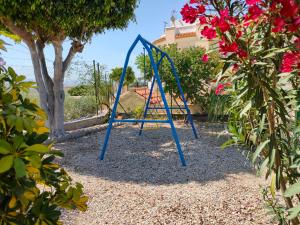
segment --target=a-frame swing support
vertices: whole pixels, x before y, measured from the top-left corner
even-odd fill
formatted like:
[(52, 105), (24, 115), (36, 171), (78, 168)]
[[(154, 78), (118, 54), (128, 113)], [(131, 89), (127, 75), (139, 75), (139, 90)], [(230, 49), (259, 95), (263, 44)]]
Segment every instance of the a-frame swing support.
[[(106, 151), (108, 142), (112, 128), (112, 124), (116, 122), (129, 123), (134, 123), (136, 122), (141, 123), (140, 131), (139, 133), (141, 136), (144, 124), (145, 123), (166, 123), (170, 124), (172, 135), (175, 141), (179, 156), (180, 159), (183, 166), (186, 166), (184, 155), (182, 151), (177, 132), (173, 122), (172, 117), (170, 110), (173, 109), (178, 109), (178, 107), (174, 107), (170, 108), (168, 105), (162, 84), (159, 74), (158, 69), (163, 59), (166, 57), (169, 62), (176, 80), (177, 85), (182, 99), (185, 106), (179, 108), (187, 111), (187, 118), (192, 128), (195, 138), (198, 138), (191, 114), (186, 101), (184, 95), (183, 91), (181, 87), (179, 78), (173, 62), (167, 53), (164, 52), (160, 49), (145, 39), (139, 34), (128, 51), (124, 65), (118, 88), (117, 93), (106, 133), (104, 141), (100, 154), (99, 159), (103, 161)], [(115, 117), (117, 108), (125, 78), (128, 65), (131, 54), (138, 42), (141, 42), (148, 54), (150, 59), (150, 62), (154, 72), (154, 76), (152, 80), (149, 96), (146, 103), (143, 119), (116, 119)], [(164, 107), (149, 107), (150, 101), (152, 94), (155, 81), (156, 81), (160, 92)], [(167, 120), (154, 120), (146, 119), (147, 111), (153, 109), (162, 109), (166, 110)], [(152, 49), (161, 54), (160, 58), (156, 64), (152, 53)]]

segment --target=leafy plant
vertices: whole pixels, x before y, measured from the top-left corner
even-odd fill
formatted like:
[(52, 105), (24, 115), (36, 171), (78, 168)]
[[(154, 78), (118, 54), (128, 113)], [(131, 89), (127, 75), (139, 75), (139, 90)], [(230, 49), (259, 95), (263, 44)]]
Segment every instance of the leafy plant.
[[(176, 44), (166, 46), (162, 47), (162, 50), (166, 52), (173, 60), (179, 77), (181, 86), (185, 94), (188, 101), (199, 104), (203, 111), (207, 110), (209, 95), (209, 90), (210, 83), (216, 70), (222, 66), (220, 61), (217, 55), (211, 53), (208, 61), (203, 61), (202, 58), (206, 51), (200, 47), (192, 47), (178, 50)], [(170, 65), (167, 61), (163, 60), (159, 68), (159, 72), (162, 80), (165, 84), (165, 91), (172, 94), (178, 98), (180, 94), (177, 84)], [(153, 70), (151, 69), (149, 56), (147, 55), (144, 60), (144, 55), (140, 54), (136, 59), (136, 63), (142, 74), (145, 72), (145, 79), (151, 79), (153, 75)], [(156, 53), (154, 50), (153, 54), (155, 59), (158, 60)]]
[(51, 145), (46, 145), (42, 143), (48, 139), (49, 130), (45, 126), (46, 115), (42, 109), (21, 94), (34, 87), (35, 83), (31, 82), (25, 82), (25, 76), (18, 76), (11, 67), (6, 71), (0, 68), (0, 224), (25, 224), (29, 225), (40, 224), (59, 224), (60, 208), (86, 210), (88, 198), (83, 195), (83, 188), (81, 184), (77, 183), (73, 183), (71, 177), (55, 161), (55, 157), (64, 155), (59, 151), (51, 150)]
[(87, 117), (94, 116), (96, 115), (97, 105), (95, 98), (92, 96), (84, 96), (77, 98), (75, 98), (71, 96), (66, 96), (65, 107), (65, 120), (68, 121), (82, 118)]
[[(135, 80), (135, 74), (133, 70), (130, 66), (128, 66), (126, 72), (124, 83), (126, 85), (128, 85), (134, 82)], [(114, 80), (115, 81), (119, 82), (120, 79), (122, 74), (123, 68), (121, 67), (117, 67), (113, 69), (112, 70), (110, 75), (110, 79)]]
[[(232, 100), (229, 112), (229, 130), (232, 136), (230, 143), (242, 144), (253, 150), (252, 161), (259, 164), (261, 172), (266, 170), (266, 176), (271, 178), (269, 188), (265, 189), (275, 203), (276, 199), (275, 192), (281, 191), (280, 195), (286, 206), (279, 212), (275, 206), (273, 212), (277, 216), (279, 224), (284, 224), (283, 221), (295, 225), (299, 224), (300, 207), (299, 202), (300, 198), (299, 163), (300, 142), (299, 135), (299, 125), (295, 116), (295, 112), (299, 112), (300, 66), (300, 26), (296, 20), (300, 15), (300, 2), (295, 0), (288, 1), (274, 0), (219, 1), (210, 0), (206, 1), (192, 1), (184, 6), (181, 12), (185, 21), (193, 22), (199, 19), (203, 27), (200, 32), (205, 38), (218, 42), (218, 51), (224, 62), (224, 66), (218, 79), (226, 79), (233, 84), (230, 94)], [(201, 12), (196, 9), (202, 8)]]
[(72, 96), (90, 96), (92, 94), (93, 88), (91, 85), (86, 85), (80, 84), (80, 85), (73, 87), (68, 90), (68, 94)]
[[(26, 44), (30, 52), (39, 93), (41, 106), (48, 115), (48, 121), (51, 132), (51, 137), (56, 138), (64, 135), (64, 81), (65, 73), (75, 55), (82, 52), (86, 43), (90, 41), (93, 35), (102, 33), (109, 29), (122, 29), (126, 27), (130, 21), (134, 19), (134, 10), (139, 2), (135, 0), (118, 1), (112, 0), (101, 1), (95, 0), (80, 0), (42, 1), (38, 0), (18, 1), (14, 0), (8, 1), (4, 0), (0, 0), (0, 29), (16, 35)], [(44, 50), (46, 45), (50, 45), (54, 48), (55, 58), (53, 65), (53, 74), (49, 73)], [(63, 54), (63, 44), (65, 40), (71, 40), (67, 54)], [(66, 55), (65, 59), (62, 55)]]

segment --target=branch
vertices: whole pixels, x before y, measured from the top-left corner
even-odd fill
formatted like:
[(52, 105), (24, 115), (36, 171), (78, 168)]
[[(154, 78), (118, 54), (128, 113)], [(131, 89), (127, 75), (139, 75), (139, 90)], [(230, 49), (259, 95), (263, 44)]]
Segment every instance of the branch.
[(58, 40), (59, 41), (53, 41), (53, 45), (55, 53), (54, 70), (54, 86), (56, 82), (57, 82), (61, 83), (59, 82), (63, 81), (64, 77), (63, 68), (62, 51), (62, 41)]
[(83, 45), (80, 41), (73, 41), (72, 43), (72, 47), (70, 49), (68, 54), (63, 63), (63, 73), (67, 70), (71, 62), (71, 61), (77, 52), (82, 52), (84, 47), (84, 43)]
[(38, 52), (38, 57), (41, 65), (41, 69), (42, 73), (46, 86), (48, 93), (53, 94), (53, 82), (48, 72), (46, 63), (43, 48), (44, 50), (45, 45), (44, 44), (41, 40), (37, 40), (39, 41), (36, 41), (36, 44)]
[(13, 22), (6, 18), (2, 17), (0, 17), (0, 21), (13, 33), (17, 35), (22, 38), (27, 45), (32, 45), (33, 43), (33, 35), (29, 32), (27, 32), (25, 28), (15, 25)]

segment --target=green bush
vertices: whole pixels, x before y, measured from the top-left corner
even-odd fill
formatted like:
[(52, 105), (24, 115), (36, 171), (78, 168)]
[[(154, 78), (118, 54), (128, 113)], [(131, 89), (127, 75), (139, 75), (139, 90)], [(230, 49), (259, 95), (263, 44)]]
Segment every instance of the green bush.
[(72, 96), (89, 96), (93, 93), (94, 89), (95, 88), (90, 85), (84, 85), (82, 84), (71, 88), (68, 90), (68, 94)]
[(55, 163), (55, 158), (62, 155), (60, 151), (51, 150), (51, 145), (44, 145), (43, 142), (48, 139), (48, 129), (44, 126), (45, 114), (39, 107), (21, 94), (25, 91), (27, 91), (35, 84), (31, 82), (24, 82), (26, 76), (18, 76), (10, 67), (7, 72), (0, 68), (0, 224), (24, 224), (28, 225), (41, 224), (59, 224), (60, 208), (86, 210), (87, 197), (83, 196), (82, 185), (78, 183), (74, 184), (64, 169)]
[(75, 98), (71, 96), (67, 96), (65, 102), (64, 107), (65, 105), (65, 121), (68, 121), (81, 118), (84, 117), (94, 116), (96, 113), (97, 108), (96, 101), (94, 96), (84, 96), (76, 98)]

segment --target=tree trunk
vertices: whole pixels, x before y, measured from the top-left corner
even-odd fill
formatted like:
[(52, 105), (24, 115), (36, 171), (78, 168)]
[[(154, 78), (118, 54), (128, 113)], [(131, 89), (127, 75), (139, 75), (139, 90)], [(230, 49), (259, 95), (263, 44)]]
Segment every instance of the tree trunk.
[(62, 41), (58, 41), (53, 44), (55, 52), (54, 73), (53, 81), (47, 71), (43, 50), (44, 46), (37, 41), (33, 43), (29, 48), (31, 55), (36, 81), (37, 82), (40, 101), (41, 106), (47, 114), (48, 117), (47, 124), (51, 132), (50, 137), (54, 139), (62, 137), (65, 135), (64, 126), (64, 101), (65, 97), (63, 85), (64, 79), (65, 69), (63, 65), (62, 54)]

